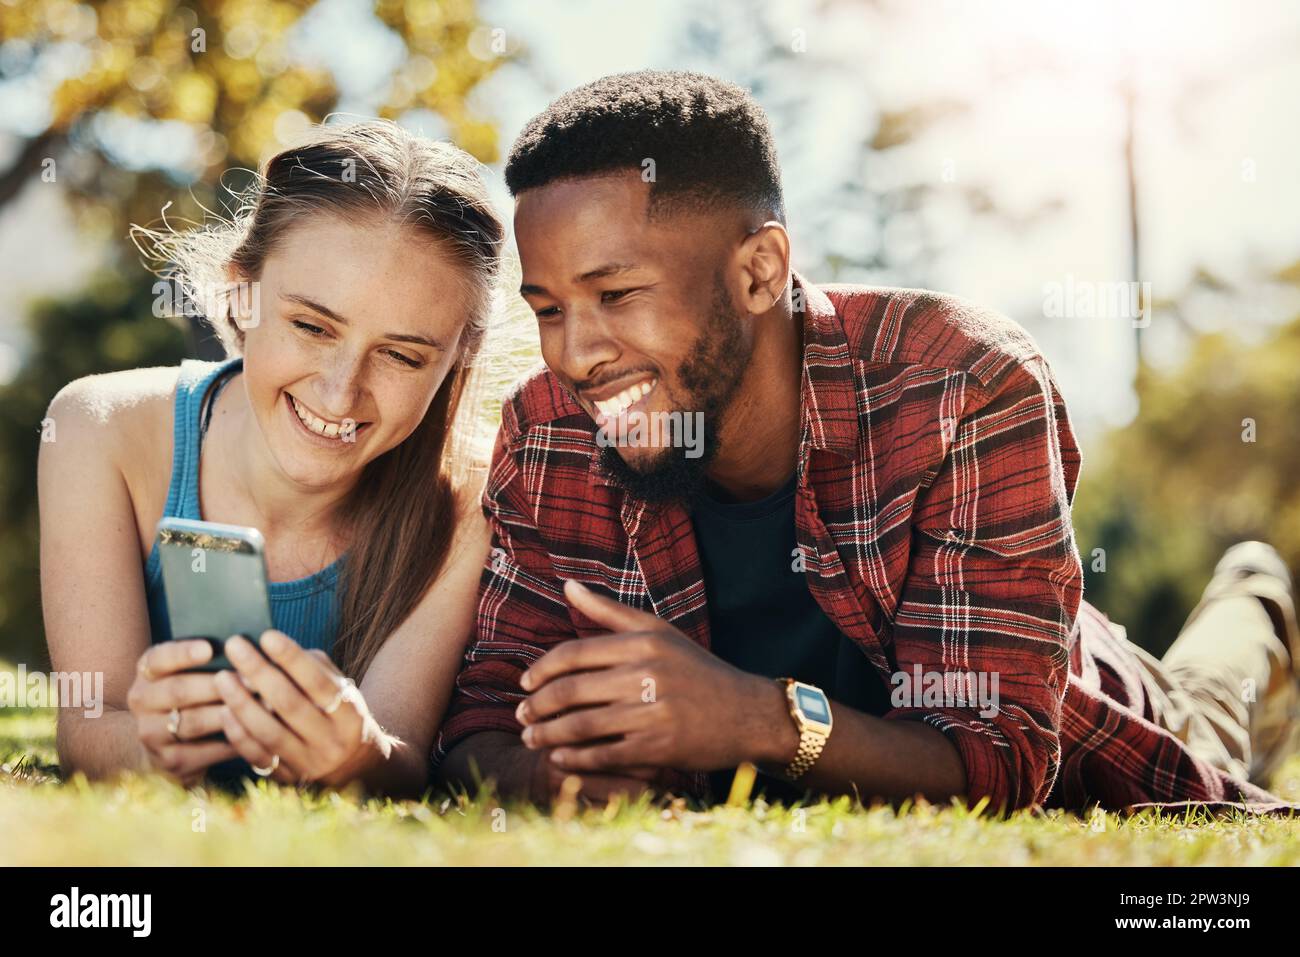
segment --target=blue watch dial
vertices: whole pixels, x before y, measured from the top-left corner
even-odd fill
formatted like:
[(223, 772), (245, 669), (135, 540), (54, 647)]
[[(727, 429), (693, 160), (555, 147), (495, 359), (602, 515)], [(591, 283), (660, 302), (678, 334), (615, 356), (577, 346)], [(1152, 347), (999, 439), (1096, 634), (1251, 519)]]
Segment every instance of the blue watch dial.
[(829, 723), (830, 718), (829, 703), (824, 693), (816, 689), (800, 687), (796, 689), (796, 704), (807, 719), (821, 723)]

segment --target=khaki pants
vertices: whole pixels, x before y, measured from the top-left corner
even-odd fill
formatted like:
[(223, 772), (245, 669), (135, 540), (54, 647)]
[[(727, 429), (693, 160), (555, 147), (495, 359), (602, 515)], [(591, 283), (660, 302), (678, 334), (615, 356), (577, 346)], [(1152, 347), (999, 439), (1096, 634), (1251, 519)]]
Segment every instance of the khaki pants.
[[(1236, 778), (1264, 787), (1285, 759), (1300, 750), (1300, 683), (1291, 650), (1300, 646), (1289, 576), (1270, 547), (1246, 542), (1229, 550), (1173, 645), (1160, 660), (1134, 645), (1134, 650), (1145, 671), (1144, 681), (1158, 723), (1181, 739), (1193, 754)], [(1269, 553), (1277, 561), (1248, 561), (1252, 557), (1267, 559)]]

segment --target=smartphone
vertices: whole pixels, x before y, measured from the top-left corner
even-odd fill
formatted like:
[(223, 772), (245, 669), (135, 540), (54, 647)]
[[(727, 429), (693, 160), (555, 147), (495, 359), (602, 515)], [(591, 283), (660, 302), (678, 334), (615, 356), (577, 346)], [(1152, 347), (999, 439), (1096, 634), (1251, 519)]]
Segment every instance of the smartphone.
[(256, 528), (164, 517), (157, 526), (157, 542), (172, 640), (201, 638), (212, 644), (213, 658), (192, 670), (215, 671), (232, 668), (224, 653), (224, 642), (231, 636), (242, 635), (258, 646), (263, 632), (272, 628), (263, 537)]

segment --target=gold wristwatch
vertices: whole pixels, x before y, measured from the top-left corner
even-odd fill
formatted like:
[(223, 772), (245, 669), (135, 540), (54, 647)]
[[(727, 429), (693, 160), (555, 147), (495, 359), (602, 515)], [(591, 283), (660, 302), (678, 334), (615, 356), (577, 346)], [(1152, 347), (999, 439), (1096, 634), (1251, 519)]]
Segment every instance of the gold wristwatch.
[(783, 770), (785, 777), (792, 781), (797, 780), (815, 764), (823, 750), (831, 732), (833, 723), (829, 699), (820, 688), (789, 678), (782, 678), (777, 680), (784, 685), (791, 716), (800, 734), (799, 746), (795, 758)]

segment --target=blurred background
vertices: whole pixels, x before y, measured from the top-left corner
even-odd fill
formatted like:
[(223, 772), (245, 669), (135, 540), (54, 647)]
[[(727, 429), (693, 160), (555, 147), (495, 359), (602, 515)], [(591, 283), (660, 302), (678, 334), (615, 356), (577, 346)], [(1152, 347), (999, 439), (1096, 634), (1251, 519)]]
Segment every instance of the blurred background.
[(430, 137), (450, 139), (488, 164), (501, 209), (510, 208), (498, 174), (513, 135), (558, 92), (607, 73), (646, 67), (692, 68), (749, 86), (774, 120), (798, 268), (811, 279), (934, 287), (991, 305), (1022, 323), (1036, 337), (1060, 379), (1085, 456), (1075, 515), (1089, 598), (1156, 654), (1171, 642), (1225, 545), (1245, 536), (1271, 540), (1296, 571), (1300, 562), (1300, 121), (1300, 6), (1293, 3), (1007, 0), (825, 0), (818, 2), (543, 0), (105, 0), (0, 0), (0, 657), (39, 668), (46, 663), (40, 613), (35, 468), (46, 404), (64, 383), (86, 374), (216, 355), (198, 324), (154, 318), (155, 279), (128, 238), (130, 224), (201, 222), (248, 182), (249, 170), (329, 113), (388, 116)]

